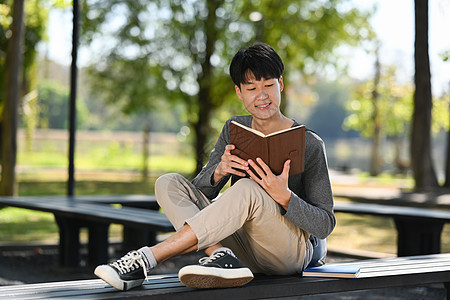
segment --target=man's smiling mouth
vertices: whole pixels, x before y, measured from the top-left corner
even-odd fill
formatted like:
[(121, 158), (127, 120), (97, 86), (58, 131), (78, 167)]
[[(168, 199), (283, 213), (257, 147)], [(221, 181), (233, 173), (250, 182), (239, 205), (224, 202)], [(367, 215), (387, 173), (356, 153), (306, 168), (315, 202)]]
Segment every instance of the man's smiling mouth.
[(268, 104), (258, 105), (255, 107), (259, 108), (266, 108), (272, 103), (266, 103)]

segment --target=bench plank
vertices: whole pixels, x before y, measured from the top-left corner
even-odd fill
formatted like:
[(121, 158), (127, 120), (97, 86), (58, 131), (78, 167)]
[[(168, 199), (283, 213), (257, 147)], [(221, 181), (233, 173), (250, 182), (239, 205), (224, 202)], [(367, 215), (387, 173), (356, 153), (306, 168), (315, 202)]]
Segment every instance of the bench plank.
[(402, 206), (386, 205), (375, 204), (359, 203), (353, 203), (335, 202), (334, 211), (337, 212), (342, 212), (358, 214), (366, 214), (383, 216), (390, 217), (396, 217), (409, 218), (418, 219), (416, 218), (424, 219), (428, 219), (437, 221), (450, 222), (450, 211), (446, 210), (436, 209), (430, 209), (411, 207)]
[[(0, 298), (17, 299), (46, 299), (67, 297), (73, 299), (119, 299), (123, 298), (136, 299), (140, 298), (153, 299), (237, 299), (246, 299), (275, 298), (350, 291), (391, 287), (421, 285), (433, 283), (450, 283), (450, 253), (433, 255), (370, 260), (339, 263), (333, 265), (345, 265), (354, 264), (361, 267), (361, 275), (356, 279), (318, 278), (309, 277), (305, 278), (298, 276), (256, 276), (254, 280), (245, 286), (237, 288), (202, 290), (196, 290), (185, 287), (180, 283), (176, 274), (160, 275), (153, 275), (139, 288), (124, 292), (117, 291), (99, 279), (50, 283), (32, 284), (0, 287)], [(426, 267), (439, 264), (440, 268), (434, 267), (428, 268)]]
[(354, 186), (350, 187), (335, 185), (333, 188), (333, 193), (334, 197), (351, 199), (350, 200), (355, 202), (374, 203), (386, 205), (412, 206), (419, 207), (430, 207), (448, 209), (450, 208), (450, 189), (440, 188), (426, 192), (405, 192), (398, 188), (387, 188), (364, 186)]
[(71, 201), (70, 199), (57, 197), (52, 198), (32, 197), (1, 197), (0, 204), (28, 209), (36, 210), (53, 213), (63, 217), (79, 218), (85, 220), (97, 222), (114, 223), (118, 223), (129, 226), (167, 232), (173, 230), (173, 226), (164, 214), (150, 210), (143, 210), (138, 208), (128, 207), (122, 207), (120, 208), (96, 203), (92, 203), (81, 201)]

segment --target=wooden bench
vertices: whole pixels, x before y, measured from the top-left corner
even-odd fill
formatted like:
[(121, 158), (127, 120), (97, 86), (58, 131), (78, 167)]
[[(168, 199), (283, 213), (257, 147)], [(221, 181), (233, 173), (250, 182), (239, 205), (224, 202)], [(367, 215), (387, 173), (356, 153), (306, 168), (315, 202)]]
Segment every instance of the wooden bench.
[[(108, 231), (110, 223), (115, 223), (122, 224), (129, 228), (133, 228), (137, 231), (142, 230), (147, 230), (153, 232), (169, 232), (175, 230), (165, 215), (154, 210), (129, 207), (116, 207), (106, 204), (115, 203), (120, 203), (119, 199), (107, 198), (100, 199), (100, 196), (93, 202), (91, 198), (79, 199), (76, 197), (62, 197), (47, 196), (29, 197), (0, 197), (0, 205), (4, 205), (53, 213), (59, 228), (60, 237), (59, 248), (60, 265), (69, 267), (78, 266), (80, 262), (80, 243), (79, 239), (80, 229), (84, 227), (88, 228), (89, 237), (88, 246), (88, 265), (97, 265), (108, 261)], [(128, 205), (133, 205), (144, 200), (134, 201), (129, 201)]]
[[(126, 194), (122, 195), (88, 195), (66, 196), (41, 196), (21, 197), (24, 199), (31, 201), (37, 198), (41, 198), (49, 200), (56, 199), (63, 199), (69, 201), (71, 201), (107, 204), (119, 204), (125, 207), (130, 207), (148, 209), (158, 211), (160, 207), (157, 202), (155, 195), (141, 194)], [(143, 245), (152, 245), (156, 243), (156, 231), (126, 226), (123, 227), (123, 235), (122, 248), (127, 250), (139, 248)]]
[(442, 230), (445, 223), (450, 221), (450, 211), (446, 210), (400, 206), (386, 205), (363, 203), (349, 203), (335, 202), (334, 212), (338, 212), (365, 215), (372, 215), (388, 217), (393, 217), (398, 234), (397, 241), (397, 256), (403, 256), (441, 253), (441, 240)]
[(0, 287), (0, 299), (41, 299), (64, 298), (103, 299), (120, 299), (125, 298), (136, 299), (140, 298), (151, 299), (245, 299), (277, 298), (351, 291), (391, 287), (411, 286), (440, 283), (444, 283), (447, 290), (447, 298), (450, 299), (450, 254), (431, 255), (369, 260), (339, 263), (333, 265), (358, 265), (362, 271), (357, 279), (308, 278), (297, 276), (256, 276), (254, 280), (245, 286), (237, 288), (198, 290), (187, 288), (180, 283), (176, 274), (164, 275), (151, 275), (142, 287), (124, 292), (116, 290), (99, 279), (10, 286)]
[(333, 188), (333, 194), (335, 198), (346, 198), (354, 202), (376, 204), (420, 207), (435, 208), (450, 209), (450, 189), (446, 188), (438, 188), (425, 192), (410, 192), (397, 188), (369, 187), (371, 186), (352, 186), (351, 188), (344, 186), (335, 185)]

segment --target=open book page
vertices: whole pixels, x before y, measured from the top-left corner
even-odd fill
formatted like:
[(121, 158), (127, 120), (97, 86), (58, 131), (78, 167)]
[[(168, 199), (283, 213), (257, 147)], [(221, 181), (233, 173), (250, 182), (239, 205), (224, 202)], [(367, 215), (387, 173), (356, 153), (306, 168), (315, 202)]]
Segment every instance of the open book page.
[(292, 127), (278, 131), (271, 133), (266, 135), (259, 131), (250, 127), (248, 127), (235, 121), (232, 121), (230, 122), (242, 128), (252, 132), (262, 137), (268, 137), (279, 134), (296, 129), (296, 127)]

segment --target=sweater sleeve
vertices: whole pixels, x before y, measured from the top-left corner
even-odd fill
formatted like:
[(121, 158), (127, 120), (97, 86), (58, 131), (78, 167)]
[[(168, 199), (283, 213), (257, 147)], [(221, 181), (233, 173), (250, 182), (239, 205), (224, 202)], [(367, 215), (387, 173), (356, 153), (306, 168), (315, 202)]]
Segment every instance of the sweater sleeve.
[(226, 176), (216, 183), (214, 183), (214, 172), (220, 162), (226, 146), (229, 144), (229, 125), (230, 121), (227, 121), (224, 126), (214, 148), (210, 154), (208, 163), (204, 166), (198, 175), (193, 179), (192, 183), (198, 188), (210, 199), (216, 198), (221, 190), (229, 180), (230, 176)]
[[(294, 182), (290, 202), (287, 211), (284, 216), (300, 228), (321, 239), (325, 238), (331, 233), (335, 226), (336, 222), (333, 210), (333, 197), (329, 178), (327, 162), (324, 143), (314, 132), (307, 131), (306, 139), (305, 160), (305, 170), (300, 176), (302, 183)], [(294, 188), (301, 186), (301, 188)]]

